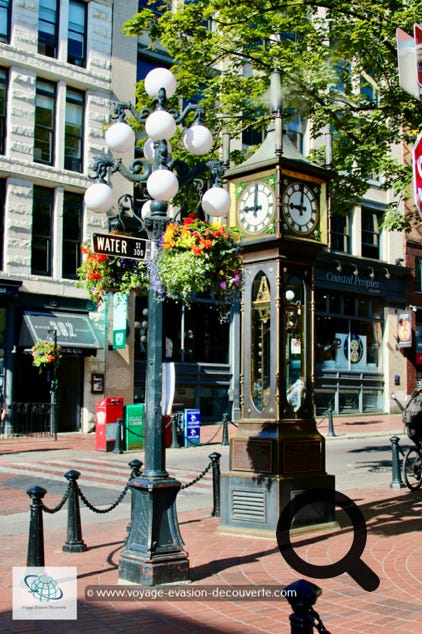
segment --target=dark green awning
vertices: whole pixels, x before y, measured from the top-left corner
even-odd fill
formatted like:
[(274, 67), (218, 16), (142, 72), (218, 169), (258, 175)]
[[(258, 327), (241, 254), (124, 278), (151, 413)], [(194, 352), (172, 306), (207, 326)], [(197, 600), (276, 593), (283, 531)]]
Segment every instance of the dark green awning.
[(20, 346), (26, 347), (30, 347), (39, 340), (54, 340), (54, 331), (57, 331), (57, 344), (64, 348), (85, 349), (96, 350), (102, 347), (100, 344), (90, 322), (88, 315), (83, 313), (52, 311), (24, 311), (19, 343)]

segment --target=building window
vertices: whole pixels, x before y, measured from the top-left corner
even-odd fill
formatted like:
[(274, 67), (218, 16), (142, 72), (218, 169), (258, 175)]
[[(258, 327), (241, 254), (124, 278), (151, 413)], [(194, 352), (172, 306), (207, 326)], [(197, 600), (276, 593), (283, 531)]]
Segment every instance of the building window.
[(80, 252), (80, 244), (82, 240), (83, 196), (70, 192), (65, 192), (63, 206), (63, 230), (62, 253), (62, 275), (64, 278), (77, 279), (77, 270), (81, 263)]
[(43, 55), (54, 58), (57, 58), (59, 13), (57, 0), (39, 0), (39, 14), (38, 37), (38, 52)]
[(293, 119), (289, 120), (285, 123), (286, 133), (290, 140), (293, 144), (297, 150), (303, 154), (304, 150), (304, 135), (306, 127), (306, 122), (298, 113)]
[(83, 172), (83, 165), (82, 161), (83, 155), (84, 115), (84, 94), (80, 92), (68, 89), (66, 97), (65, 143), (64, 156), (64, 168), (70, 170), (77, 172)]
[(3, 42), (8, 43), (10, 38), (10, 27), (11, 5), (12, 4), (11, 0), (0, 0), (0, 41)]
[(31, 244), (31, 272), (34, 274), (50, 276), (52, 272), (52, 232), (53, 220), (54, 198), (54, 190), (38, 186), (34, 186), (33, 193), (32, 243)]
[(6, 130), (6, 120), (7, 98), (8, 78), (8, 74), (7, 70), (0, 68), (0, 154), (5, 154)]
[(362, 207), (362, 223), (361, 246), (362, 250), (360, 254), (364, 257), (379, 259), (380, 257), (380, 239), (381, 231), (380, 226), (381, 214), (373, 209)]
[(165, 4), (162, 0), (157, 0), (153, 1), (149, 0), (138, 0), (138, 10), (139, 12), (146, 8), (150, 10), (157, 14), (161, 14), (165, 12), (167, 8)]
[(5, 224), (5, 211), (6, 189), (6, 183), (4, 179), (0, 179), (0, 234), (1, 238), (0, 243), (0, 269), (3, 270), (4, 266), (4, 238), (5, 232), (4, 234)]
[(55, 85), (42, 81), (37, 81), (36, 94), (35, 119), (34, 146), (34, 161), (50, 165), (54, 163), (54, 134), (55, 112)]
[(419, 293), (422, 293), (422, 257), (416, 257), (415, 260), (415, 291)]
[(69, 5), (68, 38), (68, 54), (67, 59), (68, 63), (85, 68), (86, 62), (86, 26), (87, 20), (86, 3), (78, 0), (70, 0)]
[(346, 253), (350, 253), (350, 240), (349, 217), (337, 214), (332, 216), (331, 221), (331, 248), (334, 250)]

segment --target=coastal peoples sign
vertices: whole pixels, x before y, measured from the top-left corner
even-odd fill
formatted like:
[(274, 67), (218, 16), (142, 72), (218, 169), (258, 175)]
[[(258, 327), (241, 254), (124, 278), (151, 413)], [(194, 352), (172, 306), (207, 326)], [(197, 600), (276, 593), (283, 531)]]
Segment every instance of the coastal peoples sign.
[(343, 284), (355, 289), (358, 288), (364, 289), (371, 293), (379, 294), (381, 290), (380, 280), (374, 279), (370, 277), (363, 277), (354, 274), (327, 272), (326, 273), (326, 280), (329, 282), (333, 282), (337, 284)]

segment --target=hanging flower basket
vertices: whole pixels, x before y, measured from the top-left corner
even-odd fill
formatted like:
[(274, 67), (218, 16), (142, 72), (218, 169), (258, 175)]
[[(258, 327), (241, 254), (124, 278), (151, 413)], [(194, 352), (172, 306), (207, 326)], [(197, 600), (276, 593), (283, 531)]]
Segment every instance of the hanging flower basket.
[[(216, 301), (231, 303), (239, 293), (240, 289), (241, 257), (239, 251), (240, 230), (236, 227), (227, 228), (219, 222), (210, 223), (197, 219), (192, 215), (185, 219), (183, 224), (169, 223), (160, 241), (160, 247), (155, 257), (156, 277), (166, 296), (189, 302), (192, 293), (212, 295)], [(156, 280), (152, 275), (151, 284)]]
[(105, 298), (107, 294), (113, 292), (146, 294), (149, 285), (148, 272), (145, 262), (126, 258), (122, 258), (94, 253), (86, 243), (81, 246), (82, 258), (82, 264), (78, 270), (79, 281), (77, 285), (85, 287), (94, 303), (100, 304)]
[(169, 223), (159, 242), (159, 246), (151, 260), (139, 261), (94, 253), (86, 244), (82, 245), (83, 263), (78, 270), (79, 280), (78, 285), (86, 288), (93, 300), (99, 304), (111, 292), (146, 294), (148, 288), (153, 288), (160, 300), (167, 297), (190, 302), (193, 294), (212, 296), (221, 306), (220, 312), (224, 314), (224, 306), (233, 302), (240, 292), (241, 257), (239, 251), (239, 242), (242, 232), (236, 227), (226, 227), (218, 222), (209, 223), (198, 219), (193, 214), (184, 220), (183, 224)]
[(33, 359), (32, 364), (40, 369), (40, 372), (47, 367), (49, 367), (51, 363), (56, 362), (61, 358), (60, 346), (56, 345), (50, 341), (46, 341), (42, 340), (37, 342), (32, 348), (32, 353)]

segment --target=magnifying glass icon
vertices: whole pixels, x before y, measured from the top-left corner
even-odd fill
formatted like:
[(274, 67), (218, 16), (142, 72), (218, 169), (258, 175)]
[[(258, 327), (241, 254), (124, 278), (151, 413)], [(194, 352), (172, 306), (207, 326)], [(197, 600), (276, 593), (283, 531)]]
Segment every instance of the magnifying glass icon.
[[(346, 572), (366, 591), (371, 592), (378, 588), (380, 580), (373, 570), (362, 561), (361, 556), (365, 548), (367, 537), (367, 529), (365, 520), (362, 513), (356, 504), (347, 496), (339, 492), (326, 489), (313, 489), (299, 494), (286, 505), (281, 513), (277, 526), (276, 534), (278, 547), (283, 558), (293, 569), (300, 573), (313, 578), (332, 578)], [(326, 565), (314, 565), (303, 560), (295, 551), (290, 539), (290, 528), (295, 514), (307, 504), (317, 502), (326, 502), (342, 508), (350, 518), (353, 528), (354, 535), (352, 544), (348, 552), (337, 562)]]

